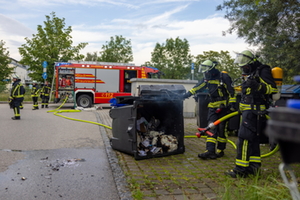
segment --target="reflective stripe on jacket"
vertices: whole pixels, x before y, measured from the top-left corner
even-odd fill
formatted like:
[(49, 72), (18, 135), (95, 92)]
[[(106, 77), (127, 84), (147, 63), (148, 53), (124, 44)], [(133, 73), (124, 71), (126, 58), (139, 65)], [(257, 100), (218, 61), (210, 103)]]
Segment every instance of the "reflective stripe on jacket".
[(31, 97), (38, 97), (39, 95), (39, 87), (36, 85), (32, 87), (31, 93)]
[(22, 83), (21, 83), (18, 81), (13, 83), (13, 87), (11, 91), (11, 97), (14, 98), (23, 98), (24, 96), (24, 91), (25, 91), (23, 87)]

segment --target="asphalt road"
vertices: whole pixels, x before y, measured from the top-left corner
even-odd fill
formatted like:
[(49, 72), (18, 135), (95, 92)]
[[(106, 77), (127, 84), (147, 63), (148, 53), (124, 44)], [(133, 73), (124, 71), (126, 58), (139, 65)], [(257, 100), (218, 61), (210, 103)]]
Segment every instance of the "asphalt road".
[[(61, 199), (66, 200), (115, 200), (120, 199), (114, 180), (98, 125), (70, 120), (56, 116), (52, 113), (47, 111), (52, 110), (60, 105), (46, 109), (32, 110), (32, 104), (25, 104), (23, 110), (21, 110), (21, 120), (12, 120), (13, 110), (9, 109), (8, 104), (0, 104), (0, 200), (30, 200), (34, 199), (51, 200)], [(64, 115), (73, 118), (97, 122), (97, 118), (95, 112), (91, 111), (84, 111), (77, 113), (61, 113)], [(67, 106), (60, 109), (69, 109)]]

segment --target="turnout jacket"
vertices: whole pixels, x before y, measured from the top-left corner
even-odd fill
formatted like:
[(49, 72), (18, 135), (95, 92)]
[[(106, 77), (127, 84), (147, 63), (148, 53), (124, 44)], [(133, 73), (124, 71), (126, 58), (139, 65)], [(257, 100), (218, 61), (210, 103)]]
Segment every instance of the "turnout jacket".
[(13, 99), (20, 98), (24, 98), (25, 90), (24, 86), (23, 85), (20, 81), (15, 81), (12, 86), (10, 97)]
[(226, 73), (220, 72), (219, 70), (215, 69), (214, 73), (210, 79), (203, 79), (188, 92), (192, 95), (197, 93), (201, 92), (207, 89), (209, 94), (210, 101), (208, 105), (208, 107), (213, 108), (219, 108), (223, 106), (227, 106), (231, 103), (236, 103), (236, 98), (235, 91), (231, 84), (232, 84), (232, 80), (230, 76)]
[(272, 74), (270, 66), (266, 65), (261, 65), (246, 79), (251, 79), (257, 82), (257, 84), (256, 88), (254, 88), (248, 85), (246, 80), (242, 83), (241, 100), (241, 101), (239, 105), (239, 109), (242, 111), (247, 110), (267, 110), (270, 104), (270, 96), (278, 92), (278, 90), (276, 86), (276, 84), (272, 76)]
[(50, 91), (51, 91), (51, 87), (48, 85), (44, 85), (41, 90), (41, 95), (45, 97), (49, 97)]
[(39, 93), (38, 95), (39, 91), (39, 87), (36, 83), (36, 85), (33, 85), (32, 88), (31, 93), (31, 97), (38, 97)]

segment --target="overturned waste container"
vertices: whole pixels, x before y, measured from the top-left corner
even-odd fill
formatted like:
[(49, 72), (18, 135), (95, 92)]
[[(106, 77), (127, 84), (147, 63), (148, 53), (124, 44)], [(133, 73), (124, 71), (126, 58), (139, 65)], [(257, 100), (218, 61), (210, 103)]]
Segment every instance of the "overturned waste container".
[(183, 107), (183, 101), (182, 96), (186, 91), (183, 85), (139, 85), (139, 97), (117, 97), (117, 103), (123, 106), (115, 106), (110, 111), (110, 116), (112, 119), (112, 137), (110, 141), (112, 148), (128, 154), (133, 155), (136, 160), (158, 157), (176, 154), (184, 153), (185, 149), (184, 144), (184, 130)]

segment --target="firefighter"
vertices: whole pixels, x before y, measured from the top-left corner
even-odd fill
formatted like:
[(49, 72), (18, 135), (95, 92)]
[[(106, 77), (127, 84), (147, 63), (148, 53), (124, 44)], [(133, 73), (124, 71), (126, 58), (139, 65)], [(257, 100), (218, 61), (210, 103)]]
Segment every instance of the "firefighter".
[(276, 84), (273, 78), (270, 66), (264, 65), (258, 61), (256, 56), (248, 50), (246, 50), (237, 54), (235, 62), (241, 69), (244, 80), (242, 84), (241, 96), (241, 100), (239, 104), (239, 110), (241, 111), (242, 115), (240, 128), (238, 134), (237, 155), (236, 157), (235, 168), (224, 173), (234, 178), (238, 176), (243, 177), (247, 177), (250, 175), (254, 175), (258, 173), (261, 166), (260, 147), (260, 136), (263, 132), (263, 130), (266, 126), (266, 116), (265, 118), (266, 110), (270, 106), (269, 96), (272, 94), (277, 92)]
[(19, 120), (21, 119), (20, 112), (20, 106), (24, 99), (25, 90), (21, 82), (20, 81), (19, 77), (16, 75), (14, 75), (13, 78), (13, 83), (10, 96), (10, 104), (14, 111), (14, 117), (11, 118), (14, 120)]
[[(208, 108), (208, 114), (207, 119), (209, 123), (213, 122), (222, 117), (226, 115), (230, 109), (236, 109), (236, 98), (235, 91), (231, 84), (232, 84), (232, 80), (230, 76), (226, 73), (221, 72), (216, 68), (217, 62), (213, 62), (210, 60), (205, 60), (200, 66), (199, 70), (204, 74), (204, 78), (196, 85), (193, 88), (183, 95), (184, 99), (203, 91), (208, 88), (209, 101)], [(221, 122), (213, 131), (213, 136), (207, 136), (206, 145), (206, 150), (203, 154), (198, 154), (198, 157), (204, 159), (214, 159), (219, 158), (224, 156), (224, 151), (226, 147), (227, 137), (225, 129), (226, 127), (226, 122)], [(217, 144), (217, 149), (215, 148)]]
[[(20, 104), (20, 109), (23, 109), (24, 108), (23, 104), (23, 100)], [(20, 78), (17, 80), (21, 82), (21, 79)]]
[(38, 86), (36, 81), (33, 81), (33, 85), (31, 91), (31, 95), (33, 102), (33, 109), (31, 110), (35, 110), (39, 109), (38, 103), (39, 87), (40, 86)]
[(42, 88), (41, 91), (42, 103), (41, 108), (48, 108), (50, 94), (51, 88), (48, 82), (49, 81), (45, 81), (45, 83)]

